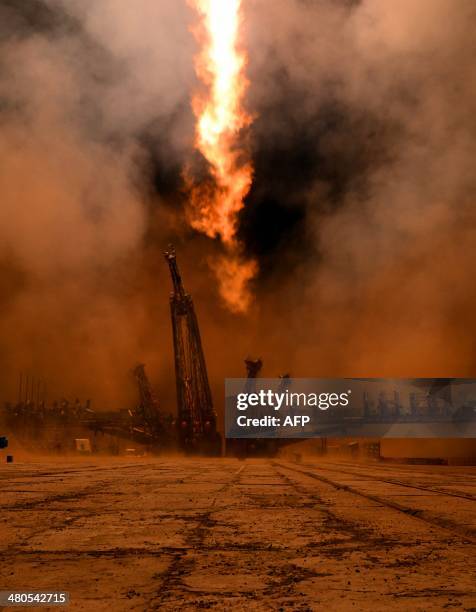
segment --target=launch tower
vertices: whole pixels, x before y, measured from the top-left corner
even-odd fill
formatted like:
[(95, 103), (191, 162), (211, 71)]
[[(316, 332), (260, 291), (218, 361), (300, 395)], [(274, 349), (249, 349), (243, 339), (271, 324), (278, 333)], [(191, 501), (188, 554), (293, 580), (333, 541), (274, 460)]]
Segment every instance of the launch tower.
[(159, 403), (153, 391), (145, 370), (144, 364), (138, 364), (133, 371), (138, 386), (139, 396), (139, 404), (136, 410), (136, 416), (145, 427), (148, 432), (153, 435), (157, 435), (163, 432), (164, 425), (161, 413), (160, 414)]
[(174, 247), (170, 246), (164, 254), (171, 273), (173, 288), (170, 298), (175, 364), (178, 417), (178, 432), (180, 444), (184, 449), (190, 452), (200, 451), (209, 454), (219, 454), (221, 449), (221, 441), (217, 432), (216, 415), (213, 407), (211, 394), (198, 323), (193, 303), (192, 297), (185, 291), (179, 271)]

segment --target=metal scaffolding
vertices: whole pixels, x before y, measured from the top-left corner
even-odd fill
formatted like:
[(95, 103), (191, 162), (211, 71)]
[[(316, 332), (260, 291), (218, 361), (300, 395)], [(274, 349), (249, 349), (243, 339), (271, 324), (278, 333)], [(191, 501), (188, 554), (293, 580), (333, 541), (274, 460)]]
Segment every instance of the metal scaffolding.
[(164, 254), (171, 273), (173, 288), (170, 298), (175, 364), (178, 417), (178, 433), (181, 446), (188, 451), (200, 451), (217, 454), (221, 446), (221, 441), (217, 431), (217, 419), (213, 406), (205, 359), (201, 341), (199, 328), (192, 298), (184, 289), (177, 263), (175, 249), (171, 246)]

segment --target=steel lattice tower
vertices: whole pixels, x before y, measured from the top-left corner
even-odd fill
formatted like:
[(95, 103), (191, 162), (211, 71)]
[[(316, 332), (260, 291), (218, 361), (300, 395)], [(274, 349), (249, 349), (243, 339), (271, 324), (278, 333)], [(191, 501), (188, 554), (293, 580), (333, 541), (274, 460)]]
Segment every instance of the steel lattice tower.
[(201, 450), (208, 452), (217, 453), (221, 444), (216, 428), (216, 415), (213, 406), (205, 359), (202, 346), (199, 328), (192, 298), (184, 289), (176, 260), (175, 249), (171, 246), (164, 254), (170, 269), (173, 285), (173, 291), (170, 296), (171, 315), (174, 347), (178, 413), (178, 423), (179, 439), (182, 447), (188, 450)]
[(145, 370), (144, 364), (139, 364), (134, 368), (133, 373), (137, 381), (140, 401), (137, 410), (137, 415), (150, 431), (156, 434), (163, 430), (163, 420), (160, 412), (159, 403), (153, 391)]

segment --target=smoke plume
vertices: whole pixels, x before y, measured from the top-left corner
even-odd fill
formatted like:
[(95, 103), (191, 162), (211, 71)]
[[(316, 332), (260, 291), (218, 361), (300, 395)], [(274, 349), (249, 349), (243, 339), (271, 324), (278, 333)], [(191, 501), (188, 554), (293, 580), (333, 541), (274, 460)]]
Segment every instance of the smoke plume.
[(0, 158), (1, 378), (5, 399), (14, 399), (19, 371), (27, 371), (46, 380), (51, 396), (91, 397), (96, 407), (123, 407), (136, 401), (130, 370), (137, 361), (144, 361), (164, 403), (173, 409), (174, 393), (168, 299), (169, 281), (161, 250), (170, 241), (176, 241), (185, 284), (194, 296), (217, 405), (221, 402), (223, 377), (243, 374), (242, 359), (249, 354), (263, 357), (267, 376), (289, 372), (295, 376), (474, 376), (475, 291), (470, 278), (475, 258), (475, 227), (476, 82), (472, 79), (476, 9), (473, 0), (402, 0), (398, 3), (375, 0), (285, 0), (244, 2), (243, 34), (249, 60), (246, 106), (255, 119), (250, 134), (254, 172), (252, 187), (239, 218), (238, 236), (250, 260), (257, 260), (260, 272), (253, 284), (254, 302), (247, 316), (237, 316), (223, 307), (209, 263), (223, 255), (219, 243), (197, 234), (186, 222), (183, 168), (196, 158), (191, 95), (198, 88), (193, 61), (198, 45), (190, 31), (195, 16), (185, 1), (49, 0), (0, 1)]

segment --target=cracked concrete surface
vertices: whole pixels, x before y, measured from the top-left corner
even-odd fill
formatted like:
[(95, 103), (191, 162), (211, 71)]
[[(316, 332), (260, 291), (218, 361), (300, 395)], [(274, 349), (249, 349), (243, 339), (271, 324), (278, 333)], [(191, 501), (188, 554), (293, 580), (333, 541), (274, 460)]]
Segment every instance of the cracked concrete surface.
[(0, 466), (1, 495), (0, 538), (2, 545), (0, 589), (67, 590), (71, 595), (70, 610), (339, 610), (441, 610), (449, 608), (476, 610), (476, 511), (476, 468), (467, 467), (370, 465), (311, 461), (300, 465), (286, 461), (209, 459), (134, 459), (123, 460), (94, 460), (14, 464)]

